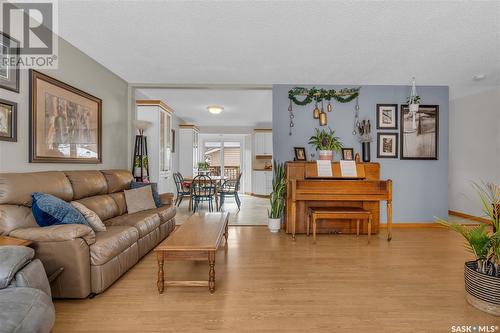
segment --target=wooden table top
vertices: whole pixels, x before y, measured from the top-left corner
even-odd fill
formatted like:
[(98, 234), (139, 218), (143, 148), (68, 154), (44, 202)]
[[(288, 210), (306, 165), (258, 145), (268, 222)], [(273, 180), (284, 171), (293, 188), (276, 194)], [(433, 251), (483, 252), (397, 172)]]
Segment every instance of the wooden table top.
[(12, 245), (23, 246), (28, 246), (32, 244), (32, 241), (23, 239), (16, 238), (8, 236), (0, 236), (0, 246)]
[(198, 213), (194, 214), (167, 238), (156, 247), (154, 251), (216, 251), (222, 239), (229, 216), (229, 212), (219, 212), (217, 213)]

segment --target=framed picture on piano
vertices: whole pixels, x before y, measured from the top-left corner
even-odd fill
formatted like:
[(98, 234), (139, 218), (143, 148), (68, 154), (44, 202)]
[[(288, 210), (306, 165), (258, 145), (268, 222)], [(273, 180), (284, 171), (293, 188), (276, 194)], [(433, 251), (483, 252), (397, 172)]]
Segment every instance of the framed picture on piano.
[(304, 147), (294, 147), (295, 161), (306, 161), (306, 152)]

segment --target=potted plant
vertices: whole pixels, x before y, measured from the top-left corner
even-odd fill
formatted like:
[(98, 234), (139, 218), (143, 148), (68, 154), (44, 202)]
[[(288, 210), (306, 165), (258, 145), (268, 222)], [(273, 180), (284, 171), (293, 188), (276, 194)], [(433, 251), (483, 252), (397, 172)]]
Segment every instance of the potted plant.
[(311, 136), (309, 140), (309, 144), (314, 145), (315, 149), (319, 151), (319, 160), (332, 160), (334, 151), (340, 152), (343, 145), (339, 138), (334, 135), (334, 131), (330, 128), (328, 128), (328, 131), (324, 129), (319, 130), (317, 127), (315, 130), (315, 135)]
[(281, 225), (281, 220), (283, 215), (285, 203), (286, 185), (285, 172), (284, 167), (284, 163), (279, 163), (275, 160), (273, 163), (273, 170), (272, 191), (270, 195), (270, 208), (268, 211), (268, 227), (272, 233), (276, 233), (280, 231)]
[(203, 175), (207, 174), (210, 166), (208, 162), (198, 162), (198, 174)]
[(500, 317), (500, 206), (500, 185), (491, 183), (483, 183), (482, 185), (474, 184), (480, 198), (485, 213), (487, 217), (487, 222), (482, 222), (476, 226), (468, 227), (463, 225), (450, 223), (443, 220), (438, 220), (439, 223), (461, 234), (466, 240), (466, 245), (470, 252), (475, 256), (475, 260), (466, 262), (464, 268), (466, 299), (471, 305), (483, 311)]

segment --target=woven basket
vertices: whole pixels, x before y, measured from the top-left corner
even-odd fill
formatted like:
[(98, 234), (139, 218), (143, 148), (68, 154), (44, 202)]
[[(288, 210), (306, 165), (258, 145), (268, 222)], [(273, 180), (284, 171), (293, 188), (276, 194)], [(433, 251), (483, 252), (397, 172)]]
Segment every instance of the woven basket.
[(477, 264), (475, 261), (465, 262), (464, 269), (466, 299), (470, 304), (480, 310), (496, 316), (500, 316), (500, 277), (493, 277), (476, 271)]

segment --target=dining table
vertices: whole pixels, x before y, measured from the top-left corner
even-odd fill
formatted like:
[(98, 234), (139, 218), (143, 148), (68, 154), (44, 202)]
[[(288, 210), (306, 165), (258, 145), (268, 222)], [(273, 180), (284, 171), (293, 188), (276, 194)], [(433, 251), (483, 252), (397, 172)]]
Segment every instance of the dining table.
[[(219, 204), (218, 196), (217, 192), (221, 187), (224, 182), (225, 181), (229, 179), (229, 177), (225, 176), (207, 176), (210, 177), (210, 180), (201, 180), (199, 181), (206, 182), (212, 181), (216, 183), (215, 196), (216, 209), (217, 211), (220, 209)], [(190, 185), (187, 185), (190, 187), (194, 180), (194, 177), (187, 177), (183, 179), (184, 184), (185, 183)], [(191, 210), (192, 208), (192, 196), (193, 195), (189, 196), (189, 204), (188, 209)]]

